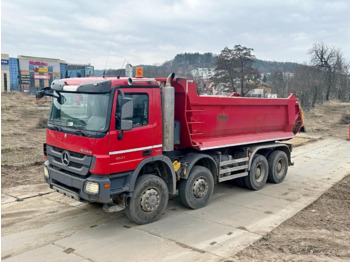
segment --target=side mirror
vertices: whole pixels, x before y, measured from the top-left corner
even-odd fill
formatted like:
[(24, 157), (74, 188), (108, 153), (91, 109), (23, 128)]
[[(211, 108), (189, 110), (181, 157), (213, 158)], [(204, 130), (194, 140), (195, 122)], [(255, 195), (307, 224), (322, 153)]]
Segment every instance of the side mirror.
[(134, 103), (132, 99), (132, 98), (127, 97), (123, 97), (121, 101), (121, 119), (124, 120), (122, 119), (132, 118), (133, 116), (133, 111)]
[(62, 105), (66, 102), (67, 99), (62, 95), (60, 94), (58, 98), (57, 99), (58, 103)]
[(123, 137), (124, 131), (128, 131), (132, 129), (132, 124), (133, 124), (132, 120), (130, 120), (128, 119), (133, 117), (133, 113), (134, 103), (132, 99), (133, 98), (125, 97), (123, 93), (123, 96), (121, 102), (120, 130), (121, 130), (120, 134), (118, 136), (118, 140), (121, 140)]
[(36, 93), (36, 98), (39, 99), (43, 98), (45, 95), (45, 90), (41, 90)]
[(53, 92), (53, 90), (49, 87), (44, 87), (46, 88), (41, 88), (36, 94), (36, 98), (39, 99), (43, 98), (45, 96), (51, 96), (56, 98), (60, 98), (59, 97), (54, 95)]
[(132, 124), (133, 124), (132, 120), (121, 120), (121, 130), (123, 131), (125, 131), (123, 130), (128, 131), (132, 129)]

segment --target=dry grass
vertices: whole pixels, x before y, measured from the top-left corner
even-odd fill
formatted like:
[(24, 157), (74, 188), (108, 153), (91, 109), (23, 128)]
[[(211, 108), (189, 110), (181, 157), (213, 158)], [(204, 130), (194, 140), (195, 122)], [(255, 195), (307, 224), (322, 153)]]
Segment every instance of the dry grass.
[(350, 113), (344, 113), (341, 118), (339, 123), (342, 124), (350, 124)]
[(47, 118), (40, 118), (36, 126), (38, 128), (46, 128), (48, 120)]
[(308, 134), (312, 134), (324, 136), (333, 136), (343, 138), (347, 138), (348, 132), (348, 125), (344, 121), (344, 115), (349, 117), (350, 113), (350, 103), (341, 102), (335, 101), (330, 101), (321, 105), (317, 105), (314, 109), (306, 113), (305, 114), (305, 128)]

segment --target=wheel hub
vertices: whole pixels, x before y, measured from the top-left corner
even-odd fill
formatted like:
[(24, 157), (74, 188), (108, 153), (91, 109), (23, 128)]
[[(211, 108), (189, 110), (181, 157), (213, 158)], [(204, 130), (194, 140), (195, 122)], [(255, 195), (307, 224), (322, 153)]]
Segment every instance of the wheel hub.
[(207, 194), (209, 186), (208, 187), (208, 182), (202, 177), (200, 177), (194, 182), (193, 187), (193, 195), (197, 198), (201, 198)]
[(278, 176), (282, 176), (284, 172), (285, 166), (284, 162), (282, 161), (284, 160), (279, 160), (276, 166), (276, 172)]
[(157, 209), (160, 203), (160, 196), (158, 192), (158, 191), (153, 188), (149, 188), (151, 189), (147, 189), (143, 194), (141, 198), (141, 207), (143, 211), (148, 212), (152, 212)]
[(264, 168), (262, 164), (258, 164), (260, 165), (257, 165), (255, 172), (255, 179), (257, 182), (261, 182), (263, 180), (265, 173), (263, 168)]
[(282, 168), (282, 163), (280, 162), (278, 162), (277, 169), (278, 172), (280, 172)]

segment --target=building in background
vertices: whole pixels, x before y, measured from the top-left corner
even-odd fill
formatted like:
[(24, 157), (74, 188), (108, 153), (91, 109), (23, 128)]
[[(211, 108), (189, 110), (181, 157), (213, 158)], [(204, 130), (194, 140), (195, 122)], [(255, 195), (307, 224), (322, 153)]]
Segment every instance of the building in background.
[(27, 56), (20, 55), (16, 58), (11, 57), (7, 54), (1, 54), (1, 88), (2, 92), (15, 91), (19, 91), (31, 94), (34, 94), (41, 88), (50, 86), (52, 82), (56, 79), (75, 77), (85, 77), (94, 76), (94, 66), (87, 64), (68, 64), (63, 60), (50, 58)]
[(10, 91), (20, 91), (20, 84), (19, 71), (19, 67), (18, 60), (19, 59), (10, 57), (9, 60), (10, 81)]
[(46, 58), (40, 57), (22, 56), (18, 56), (19, 71), (20, 85), (20, 90), (27, 93), (34, 94), (41, 88), (50, 86), (53, 80), (61, 78), (61, 64), (66, 64), (66, 62), (62, 60), (58, 59)]
[(1, 90), (2, 92), (6, 92), (10, 91), (10, 80), (9, 61), (9, 55), (7, 54), (1, 54)]
[(214, 69), (206, 68), (197, 68), (191, 71), (192, 76), (196, 79), (202, 79), (206, 80), (211, 78), (215, 74)]
[(63, 78), (84, 77), (94, 76), (94, 66), (90, 65), (91, 64), (86, 65), (82, 64), (68, 64), (67, 67), (67, 75), (64, 77)]

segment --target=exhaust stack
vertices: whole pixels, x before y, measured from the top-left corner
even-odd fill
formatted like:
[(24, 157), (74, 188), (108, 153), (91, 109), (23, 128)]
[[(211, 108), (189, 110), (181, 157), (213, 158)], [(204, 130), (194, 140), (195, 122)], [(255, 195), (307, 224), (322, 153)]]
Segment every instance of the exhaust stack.
[(162, 123), (163, 151), (173, 151), (174, 149), (174, 104), (175, 94), (174, 87), (171, 86), (171, 82), (174, 78), (175, 77), (175, 73), (173, 73), (169, 75), (167, 79), (166, 84), (162, 89)]

